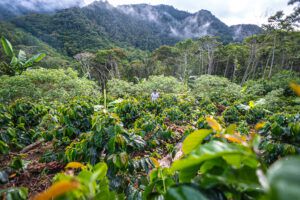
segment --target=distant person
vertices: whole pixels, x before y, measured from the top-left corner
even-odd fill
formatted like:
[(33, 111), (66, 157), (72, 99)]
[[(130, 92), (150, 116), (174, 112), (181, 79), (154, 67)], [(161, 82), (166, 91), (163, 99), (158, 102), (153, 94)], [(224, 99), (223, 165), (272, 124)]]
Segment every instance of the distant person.
[(156, 101), (159, 97), (159, 92), (158, 94), (157, 90), (153, 90), (152, 94), (151, 95), (151, 101)]

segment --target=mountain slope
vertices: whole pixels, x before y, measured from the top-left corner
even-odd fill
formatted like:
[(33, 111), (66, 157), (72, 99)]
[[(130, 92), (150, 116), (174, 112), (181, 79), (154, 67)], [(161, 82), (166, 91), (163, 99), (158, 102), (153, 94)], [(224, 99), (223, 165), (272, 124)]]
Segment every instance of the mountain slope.
[(146, 50), (152, 50), (162, 45), (172, 45), (181, 40), (189, 38), (197, 38), (206, 35), (219, 36), (223, 42), (227, 43), (235, 40), (240, 41), (245, 37), (259, 32), (260, 28), (255, 25), (242, 25), (229, 27), (207, 10), (201, 10), (196, 13), (190, 13), (178, 10), (171, 6), (163, 5), (152, 6), (146, 4), (126, 5), (115, 7), (106, 2), (101, 1), (97, 1), (87, 6), (82, 8), (77, 7), (61, 10), (54, 13), (42, 14), (31, 14), (15, 18), (11, 20), (12, 23), (30, 33), (66, 55), (72, 56), (80, 52), (87, 50), (91, 51), (103, 48), (110, 48), (116, 46), (126, 47), (130, 46)]
[[(10, 23), (4, 22), (0, 22), (0, 28), (1, 36), (3, 36), (7, 38), (13, 45), (15, 51), (21, 49), (23, 50), (30, 55), (33, 55), (39, 53), (46, 53), (47, 57), (41, 61), (40, 66), (47, 67), (61, 67), (61, 66), (66, 64), (69, 60), (69, 58), (63, 56), (59, 53), (53, 48), (46, 43), (38, 39), (29, 33), (17, 27)], [(0, 57), (2, 56), (0, 52)]]
[(235, 41), (239, 41), (240, 42), (245, 38), (250, 36), (254, 34), (252, 33), (256, 33), (257, 34), (262, 32), (262, 29), (259, 27), (255, 25), (251, 24), (238, 24), (240, 25), (236, 25), (230, 26), (231, 31), (233, 36), (233, 40)]
[(27, 31), (31, 33), (40, 39), (49, 44), (53, 47), (68, 55), (73, 55), (80, 52), (84, 50), (95, 50), (101, 48), (109, 48), (112, 42), (108, 40), (102, 27), (96, 25), (92, 20), (88, 19), (80, 8), (73, 8), (60, 11), (54, 14), (54, 15), (36, 14), (29, 15), (22, 17), (17, 18), (12, 21), (15, 25), (22, 28)]

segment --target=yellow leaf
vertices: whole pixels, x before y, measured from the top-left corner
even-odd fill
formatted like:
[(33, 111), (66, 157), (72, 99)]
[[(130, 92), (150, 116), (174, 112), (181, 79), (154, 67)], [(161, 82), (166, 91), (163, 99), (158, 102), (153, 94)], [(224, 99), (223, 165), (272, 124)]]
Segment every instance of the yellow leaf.
[(290, 86), (293, 91), (299, 96), (300, 96), (300, 85), (299, 85), (295, 83), (290, 83)]
[(217, 134), (213, 137), (220, 138), (224, 138), (231, 142), (235, 143), (242, 144), (246, 145), (247, 144), (246, 141), (247, 143), (247, 138), (246, 136), (242, 136), (238, 133), (236, 133), (232, 135), (228, 134)]
[(160, 164), (157, 159), (156, 159), (152, 157), (150, 157), (151, 161), (152, 161), (156, 168), (160, 167)]
[(260, 122), (255, 125), (255, 129), (258, 130), (262, 129), (266, 123), (267, 122)]
[(84, 165), (78, 162), (71, 162), (67, 164), (65, 168), (68, 168), (66, 169), (70, 168), (75, 169), (82, 168), (86, 167)]
[(74, 181), (61, 181), (57, 183), (54, 183), (51, 187), (44, 191), (45, 192), (40, 193), (33, 198), (33, 200), (51, 200), (61, 195), (71, 191), (74, 190), (78, 189), (80, 186), (80, 184), (78, 182)]
[(254, 108), (255, 106), (255, 105), (254, 101), (250, 101), (249, 104), (250, 108)]
[(206, 120), (208, 124), (213, 130), (217, 131), (221, 131), (222, 129), (221, 125), (214, 119), (211, 117), (206, 117)]
[(236, 135), (230, 135), (226, 134), (225, 136), (224, 134), (224, 138), (231, 142), (237, 143), (240, 144), (244, 144), (242, 143), (246, 142), (246, 138), (244, 137), (240, 137)]

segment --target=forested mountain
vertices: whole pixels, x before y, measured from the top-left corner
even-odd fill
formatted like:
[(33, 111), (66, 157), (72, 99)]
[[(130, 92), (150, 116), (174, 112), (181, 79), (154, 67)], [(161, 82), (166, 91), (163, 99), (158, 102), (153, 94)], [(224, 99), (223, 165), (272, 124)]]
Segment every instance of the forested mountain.
[(78, 7), (81, 5), (83, 5), (83, 1), (81, 0), (62, 1), (58, 2), (46, 0), (40, 0), (36, 1), (32, 0), (1, 0), (0, 3), (0, 19), (4, 20), (11, 19), (17, 16), (20, 16), (35, 13), (52, 13), (59, 10), (74, 7)]
[(252, 33), (261, 33), (262, 31), (263, 30), (259, 27), (255, 25), (251, 24), (240, 24), (236, 25), (230, 26), (231, 32), (233, 35), (233, 40), (236, 41), (243, 41), (245, 38), (250, 36), (254, 34)]
[[(97, 1), (85, 7), (73, 7), (68, 9), (60, 10), (52, 14), (48, 11), (42, 8), (39, 10), (31, 10), (30, 13), (34, 12), (35, 14), (23, 15), (28, 13), (28, 9), (23, 9), (19, 7), (12, 9), (7, 9), (4, 3), (0, 4), (0, 9), (3, 9), (7, 12), (1, 12), (0, 18), (9, 17), (11, 23), (18, 27), (23, 29), (67, 55), (72, 56), (85, 50), (95, 50), (101, 48), (109, 48), (115, 46), (125, 47), (130, 46), (146, 50), (152, 50), (157, 48), (162, 45), (172, 45), (179, 41), (189, 38), (198, 38), (206, 35), (219, 36), (223, 42), (227, 43), (234, 40), (239, 41), (246, 37), (260, 32), (261, 30), (258, 26), (254, 25), (243, 26), (242, 30), (229, 27), (218, 19), (210, 12), (206, 10), (201, 10), (195, 13), (190, 13), (178, 10), (171, 6), (162, 5), (154, 6), (145, 4), (129, 5), (114, 7), (107, 2)], [(12, 11), (17, 10), (17, 18), (13, 17)]]
[[(144, 200), (148, 199), (173, 200), (199, 199), (204, 200), (248, 200), (252, 199), (271, 200), (300, 200), (300, 81), (300, 0), (290, 0), (289, 4), (294, 6), (293, 13), (286, 15), (281, 10), (268, 18), (268, 22), (260, 27), (249, 24), (242, 24), (229, 27), (207, 10), (191, 13), (178, 10), (171, 6), (162, 5), (152, 6), (146, 4), (114, 6), (100, 0), (84, 8), (80, 4), (85, 0), (0, 0), (0, 26), (0, 199), (31, 200), (93, 200)], [(219, 6), (229, 3), (216, 0)]]

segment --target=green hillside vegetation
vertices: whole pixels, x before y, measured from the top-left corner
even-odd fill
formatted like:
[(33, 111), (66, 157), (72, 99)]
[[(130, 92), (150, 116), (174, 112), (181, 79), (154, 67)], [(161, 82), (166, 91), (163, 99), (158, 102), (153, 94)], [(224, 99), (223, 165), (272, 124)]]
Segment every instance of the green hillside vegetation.
[[(248, 35), (247, 30), (257, 28), (250, 25), (239, 25), (230, 28), (216, 18), (213, 25), (216, 36), (190, 37), (190, 39), (176, 38), (155, 31), (163, 25), (167, 32), (167, 24), (185, 20), (194, 15), (169, 6), (129, 5), (116, 8), (102, 1), (83, 8), (70, 8), (50, 14), (34, 14), (12, 17), (10, 21), (0, 22), (1, 37), (0, 62), (0, 198), (16, 200), (58, 200), (62, 199), (75, 200), (121, 200), (184, 200), (188, 199), (213, 200), (300, 200), (300, 67), (300, 33), (296, 27), (299, 23), (299, 1), (291, 0), (290, 4), (295, 6), (293, 14), (286, 16), (280, 12), (270, 18), (268, 24), (263, 25), (263, 32), (247, 37), (240, 42), (233, 42), (232, 30), (240, 29), (244, 36)], [(157, 19), (161, 24), (143, 20), (145, 9), (160, 13)], [(201, 10), (197, 15), (198, 19), (214, 18), (210, 12)], [(136, 11), (134, 15), (125, 14), (123, 9), (130, 7)], [(159, 91), (158, 99), (151, 99), (151, 92)]]
[[(22, 29), (18, 28), (12, 24), (7, 22), (0, 22), (1, 37), (2, 36), (3, 36), (7, 38), (16, 48), (17, 49), (22, 49), (30, 55), (32, 55), (38, 53), (46, 53), (47, 57), (40, 63), (41, 66), (47, 68), (56, 68), (64, 66), (67, 66), (71, 61), (70, 59), (57, 52), (57, 50), (51, 47), (46, 43), (38, 39), (29, 33), (25, 31)], [(1, 53), (1, 57), (2, 59), (2, 55)]]

